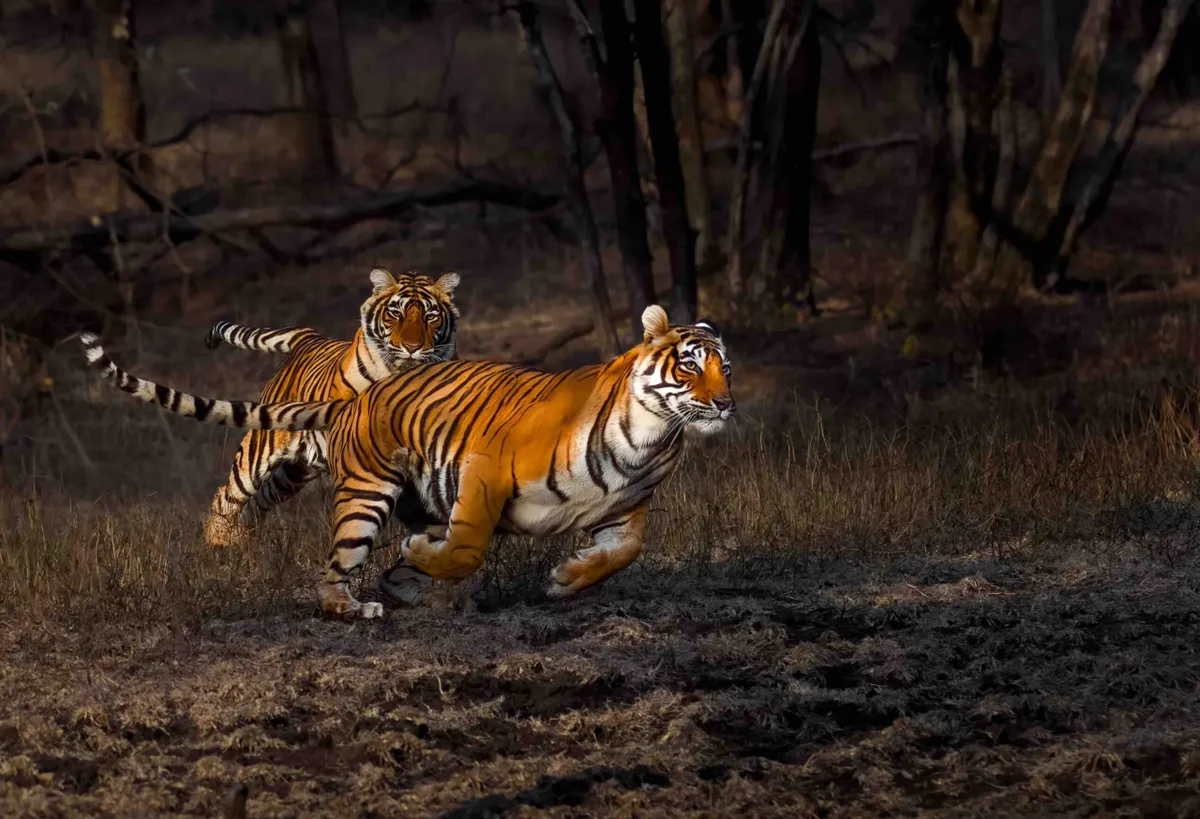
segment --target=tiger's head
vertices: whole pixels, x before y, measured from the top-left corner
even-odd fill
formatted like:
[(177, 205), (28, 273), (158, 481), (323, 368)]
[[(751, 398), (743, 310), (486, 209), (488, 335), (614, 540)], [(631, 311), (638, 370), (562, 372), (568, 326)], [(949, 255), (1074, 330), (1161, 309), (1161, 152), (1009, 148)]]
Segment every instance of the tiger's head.
[(417, 364), (449, 360), (456, 357), (456, 331), (459, 314), (452, 295), (461, 279), (456, 272), (446, 272), (435, 280), (412, 271), (396, 276), (381, 268), (374, 268), (369, 276), (374, 291), (361, 307), (361, 323), (366, 340), (392, 369), (407, 364)]
[(706, 435), (718, 432), (737, 411), (731, 389), (731, 369), (728, 356), (716, 325), (706, 319), (691, 325), (671, 326), (666, 313), (660, 306), (650, 305), (643, 313), (644, 341), (638, 348), (631, 381), (632, 394), (644, 408), (671, 427), (681, 425), (690, 430)]

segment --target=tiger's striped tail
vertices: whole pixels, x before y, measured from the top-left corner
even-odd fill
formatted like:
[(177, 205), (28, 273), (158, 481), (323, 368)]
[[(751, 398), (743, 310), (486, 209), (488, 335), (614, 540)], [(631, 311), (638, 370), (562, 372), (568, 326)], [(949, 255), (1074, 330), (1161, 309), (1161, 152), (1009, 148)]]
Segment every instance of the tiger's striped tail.
[(318, 335), (312, 328), (296, 327), (277, 329), (248, 327), (230, 322), (220, 321), (213, 325), (208, 332), (205, 341), (207, 347), (214, 350), (221, 342), (246, 350), (268, 353), (291, 353), (301, 340)]
[(106, 354), (97, 335), (83, 332), (79, 338), (90, 366), (99, 371), (116, 387), (144, 401), (158, 406), (170, 412), (210, 424), (251, 429), (282, 430), (319, 430), (327, 428), (337, 412), (350, 402), (343, 401), (278, 403), (264, 404), (247, 401), (229, 401), (192, 395), (135, 376), (122, 369)]

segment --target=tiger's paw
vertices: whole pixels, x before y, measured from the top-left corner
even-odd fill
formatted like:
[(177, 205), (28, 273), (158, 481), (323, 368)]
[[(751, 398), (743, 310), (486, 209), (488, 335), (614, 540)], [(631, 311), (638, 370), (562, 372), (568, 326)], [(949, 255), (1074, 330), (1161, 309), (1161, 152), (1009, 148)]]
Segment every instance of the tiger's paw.
[(213, 513), (206, 519), (204, 527), (204, 536), (206, 544), (213, 548), (230, 548), (243, 546), (247, 542), (250, 529), (242, 524), (237, 516), (224, 516)]
[(405, 562), (403, 558), (379, 578), (379, 588), (391, 598), (405, 605), (414, 606), (421, 602), (421, 598), (432, 585), (432, 578)]
[(382, 603), (376, 602), (368, 602), (366, 603), (360, 603), (356, 616), (361, 619), (374, 619), (383, 617), (384, 609)]
[(342, 584), (332, 585), (326, 585), (322, 584), (317, 591), (321, 609), (325, 612), (342, 618), (353, 619), (373, 619), (382, 618), (384, 611), (382, 603), (376, 602), (363, 603), (356, 600)]
[(572, 596), (581, 590), (580, 578), (577, 572), (569, 572), (566, 564), (561, 564), (549, 572), (549, 584), (545, 590), (546, 596), (552, 599), (560, 599)]
[(435, 581), (432, 588), (427, 592), (422, 600), (422, 605), (435, 609), (471, 614), (477, 611), (477, 605), (472, 597), (472, 584), (466, 582), (455, 584)]

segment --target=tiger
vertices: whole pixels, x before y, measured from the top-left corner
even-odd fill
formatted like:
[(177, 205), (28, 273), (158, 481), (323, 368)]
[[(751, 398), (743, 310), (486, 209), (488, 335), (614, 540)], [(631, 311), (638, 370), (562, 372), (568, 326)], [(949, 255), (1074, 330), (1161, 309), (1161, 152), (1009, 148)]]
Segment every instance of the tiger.
[[(221, 342), (247, 350), (291, 355), (264, 387), (260, 400), (267, 402), (347, 399), (387, 375), (425, 362), (455, 359), (458, 312), (453, 296), (461, 276), (448, 271), (435, 280), (411, 270), (397, 277), (381, 267), (370, 272), (371, 294), (360, 307), (360, 327), (352, 341), (329, 338), (310, 328), (298, 327), (279, 329), (252, 328), (220, 321), (207, 332), (206, 345), (215, 349)], [(205, 541), (212, 547), (228, 547), (244, 542), (254, 511), (261, 515), (293, 496), (326, 469), (326, 445), (323, 433), (280, 430), (252, 430), (245, 435), (236, 454), (226, 483), (215, 493), (204, 526)]]
[(649, 503), (656, 488), (675, 470), (684, 449), (684, 434), (712, 435), (736, 414), (730, 360), (716, 324), (708, 320), (673, 327), (661, 306), (651, 305), (642, 313), (643, 340), (609, 362), (553, 373), (509, 362), (461, 360), (424, 364), (378, 381), (350, 399), (266, 404), (199, 397), (129, 375), (108, 358), (95, 335), (80, 338), (87, 360), (116, 387), (169, 411), (209, 423), (255, 429), (325, 430), (334, 489), (332, 552), (316, 587), (320, 608), (333, 615), (369, 619), (383, 616), (383, 603), (356, 601), (348, 585), (368, 559), (376, 537), (392, 515), (407, 515), (404, 497), (415, 497), (434, 524), (402, 539), (399, 559), (383, 574), (379, 586), (403, 605), (421, 605), (436, 581), (453, 588), (480, 568), (493, 533), (545, 536), (575, 531), (589, 532), (592, 544), (577, 551), (550, 571), (546, 595), (561, 599), (600, 583), (631, 564), (642, 551)]

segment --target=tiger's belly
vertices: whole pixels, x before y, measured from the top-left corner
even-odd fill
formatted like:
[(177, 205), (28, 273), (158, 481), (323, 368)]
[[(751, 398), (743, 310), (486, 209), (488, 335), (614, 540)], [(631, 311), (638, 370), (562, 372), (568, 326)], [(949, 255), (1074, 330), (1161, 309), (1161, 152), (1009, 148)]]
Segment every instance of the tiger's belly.
[(516, 497), (506, 504), (499, 527), (502, 531), (518, 534), (542, 536), (581, 530), (585, 531), (628, 512), (649, 497), (661, 479), (640, 481), (631, 485), (612, 487), (606, 493), (589, 484), (574, 491), (560, 489), (562, 495), (549, 491), (543, 486), (523, 487)]

